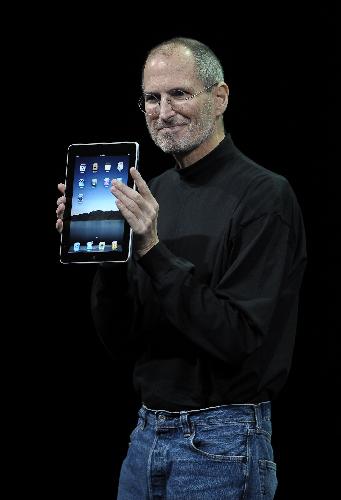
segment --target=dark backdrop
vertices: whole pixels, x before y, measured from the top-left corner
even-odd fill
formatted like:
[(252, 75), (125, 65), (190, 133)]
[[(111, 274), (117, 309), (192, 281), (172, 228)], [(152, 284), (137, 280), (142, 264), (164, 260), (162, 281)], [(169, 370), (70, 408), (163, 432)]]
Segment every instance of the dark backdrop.
[[(51, 22), (41, 26), (34, 50), (39, 57), (39, 75), (37, 86), (41, 111), (39, 136), (42, 154), (36, 156), (37, 206), (44, 199), (46, 208), (39, 210), (34, 232), (39, 244), (32, 267), (37, 294), (32, 295), (33, 311), (39, 347), (31, 367), (38, 396), (38, 430), (42, 443), (42, 470), (36, 477), (45, 497), (105, 500), (115, 498), (119, 469), (126, 452), (129, 433), (134, 425), (139, 404), (131, 386), (131, 367), (112, 360), (99, 341), (92, 325), (89, 308), (89, 295), (94, 267), (58, 264), (58, 236), (54, 229), (57, 183), (63, 181), (67, 147), (70, 143), (127, 140), (140, 142), (140, 171), (147, 180), (173, 165), (173, 161), (154, 146), (145, 129), (144, 118), (136, 105), (140, 90), (141, 68), (146, 52), (156, 43), (176, 35), (197, 38), (211, 46), (222, 61), (230, 89), (230, 101), (225, 121), (235, 143), (243, 152), (262, 165), (288, 178), (296, 193), (303, 212), (307, 232), (308, 266), (302, 290), (296, 348), (289, 380), (279, 399), (274, 404), (274, 443), (279, 479), (277, 499), (309, 498), (308, 492), (325, 491), (329, 461), (325, 459), (336, 434), (337, 423), (326, 405), (332, 400), (335, 383), (332, 355), (334, 339), (332, 325), (327, 326), (332, 295), (327, 283), (327, 240), (334, 227), (330, 219), (332, 191), (328, 191), (327, 180), (334, 168), (329, 152), (331, 138), (329, 134), (335, 60), (333, 49), (334, 14), (328, 7), (298, 12), (296, 8), (287, 4), (274, 10), (256, 8), (213, 12), (212, 19), (206, 18), (203, 7), (199, 8), (200, 23), (184, 19), (184, 5), (167, 5), (133, 14), (137, 28), (130, 22), (128, 14), (88, 11), (86, 18), (50, 15)], [(42, 275), (42, 284), (38, 283), (38, 274)]]

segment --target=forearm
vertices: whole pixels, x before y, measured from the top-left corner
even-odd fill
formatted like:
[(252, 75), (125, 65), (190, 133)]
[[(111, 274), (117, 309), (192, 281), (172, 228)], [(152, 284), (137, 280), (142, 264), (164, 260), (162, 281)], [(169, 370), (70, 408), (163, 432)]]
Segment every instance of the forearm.
[(230, 297), (222, 291), (214, 290), (196, 280), (194, 265), (173, 255), (163, 244), (159, 243), (139, 261), (142, 266), (151, 278), (153, 286), (168, 320), (180, 331), (194, 343), (215, 357), (229, 363), (237, 362), (257, 348), (262, 340), (262, 333), (243, 309)]
[[(211, 355), (228, 363), (236, 363), (240, 362), (261, 346), (268, 334), (274, 314), (282, 295), (290, 296), (290, 285), (286, 291), (284, 283), (290, 274), (290, 270), (294, 249), (289, 243), (290, 228), (278, 214), (265, 214), (243, 228), (229, 244), (229, 263), (221, 272), (221, 276), (215, 279), (214, 284), (209, 285), (200, 281), (192, 263), (176, 256), (161, 242), (153, 247), (139, 262), (149, 276), (165, 315), (175, 328), (197, 345)], [(220, 258), (226, 260), (221, 253)]]

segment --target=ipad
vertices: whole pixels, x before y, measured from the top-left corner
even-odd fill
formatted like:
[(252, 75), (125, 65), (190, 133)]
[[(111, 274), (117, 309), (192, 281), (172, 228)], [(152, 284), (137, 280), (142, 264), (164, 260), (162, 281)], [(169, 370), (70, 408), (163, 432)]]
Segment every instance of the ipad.
[(139, 145), (135, 142), (116, 142), (108, 143), (71, 144), (68, 148), (67, 157), (66, 180), (66, 188), (65, 192), (66, 200), (60, 249), (60, 259), (62, 263), (95, 263), (108, 261), (113, 262), (126, 262), (130, 256), (131, 248), (132, 231), (116, 205), (116, 198), (110, 190), (112, 180), (116, 179), (135, 190), (135, 185), (130, 173), (130, 167), (138, 168)]

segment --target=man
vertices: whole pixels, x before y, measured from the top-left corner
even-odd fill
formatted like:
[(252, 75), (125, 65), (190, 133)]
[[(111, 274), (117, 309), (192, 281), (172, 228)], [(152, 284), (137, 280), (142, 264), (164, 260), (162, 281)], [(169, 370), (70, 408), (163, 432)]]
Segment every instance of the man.
[[(138, 171), (131, 169), (139, 192), (114, 182), (112, 188), (119, 208), (134, 231), (134, 254), (127, 267), (104, 264), (98, 268), (93, 287), (93, 315), (96, 328), (106, 344), (111, 343), (114, 355), (135, 360), (134, 385), (143, 402), (120, 475), (118, 499), (168, 498), (191, 499), (243, 499), (273, 498), (277, 485), (276, 470), (271, 443), (271, 400), (276, 397), (286, 381), (291, 362), (297, 319), (298, 296), (306, 260), (304, 228), (301, 213), (294, 194), (286, 179), (259, 166), (240, 152), (224, 129), (223, 114), (227, 107), (229, 94), (220, 62), (208, 47), (195, 40), (176, 38), (160, 44), (148, 53), (143, 72), (143, 95), (139, 103), (153, 141), (165, 152), (174, 155), (177, 165), (151, 181), (148, 188)], [(124, 324), (117, 312), (128, 299), (135, 314)], [(63, 196), (58, 200), (57, 227), (61, 231), (64, 200)], [(117, 294), (118, 284), (125, 285), (126, 293)]]

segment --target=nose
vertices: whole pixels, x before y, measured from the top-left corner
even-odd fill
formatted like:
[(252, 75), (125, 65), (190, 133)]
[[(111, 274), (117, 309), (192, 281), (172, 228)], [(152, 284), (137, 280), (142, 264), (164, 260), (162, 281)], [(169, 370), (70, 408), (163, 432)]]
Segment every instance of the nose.
[(166, 120), (170, 117), (176, 114), (172, 107), (171, 100), (172, 99), (168, 96), (166, 95), (161, 97), (159, 107), (160, 108), (159, 113), (159, 118)]

